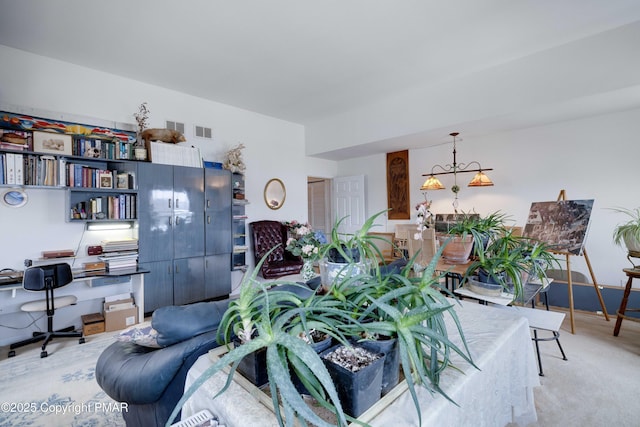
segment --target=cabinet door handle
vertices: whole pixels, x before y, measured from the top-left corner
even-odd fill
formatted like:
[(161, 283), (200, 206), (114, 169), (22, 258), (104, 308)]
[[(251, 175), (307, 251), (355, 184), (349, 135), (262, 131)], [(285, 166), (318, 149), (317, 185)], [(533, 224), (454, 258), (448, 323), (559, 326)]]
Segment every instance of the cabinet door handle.
[(168, 275), (171, 275), (172, 271), (172, 266), (170, 265), (167, 266), (167, 271)]
[(181, 217), (177, 216), (176, 215), (175, 221), (175, 225), (178, 226), (179, 224), (179, 218)]
[(173, 218), (171, 215), (169, 218), (169, 225), (172, 226), (173, 226)]
[(209, 262), (207, 258), (205, 261), (205, 269), (208, 269), (209, 267)]
[(208, 198), (206, 202), (206, 207), (209, 208), (211, 207), (211, 202)]
[(175, 201), (175, 208), (178, 209), (179, 209), (179, 199), (176, 198)]
[(172, 199), (169, 198), (168, 201), (168, 208), (170, 208), (171, 210), (172, 206)]
[(175, 273), (178, 274), (179, 274), (179, 267), (177, 264), (175, 267)]
[(207, 224), (211, 224), (211, 217), (209, 214), (207, 217)]

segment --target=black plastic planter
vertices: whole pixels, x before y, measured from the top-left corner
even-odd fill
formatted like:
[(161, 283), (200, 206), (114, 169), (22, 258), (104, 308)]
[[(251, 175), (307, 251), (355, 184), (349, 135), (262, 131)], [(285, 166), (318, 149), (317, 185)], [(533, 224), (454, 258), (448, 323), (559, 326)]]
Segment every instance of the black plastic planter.
[(382, 380), (382, 388), (381, 393), (383, 397), (385, 395), (390, 391), (399, 383), (399, 372), (400, 368), (398, 347), (396, 338), (390, 338), (381, 340), (363, 341), (358, 344), (374, 353), (380, 353), (385, 355)]
[[(314, 351), (319, 354), (321, 353), (330, 347), (332, 343), (332, 336), (328, 336), (324, 340), (314, 343), (310, 344)], [(292, 368), (290, 368), (291, 376), (292, 381), (297, 391), (301, 394), (309, 395), (309, 392), (300, 380), (298, 376)]]
[(345, 259), (343, 255), (339, 252), (337, 248), (331, 248), (328, 252), (327, 257), (330, 262), (339, 263), (349, 263), (353, 262), (356, 263), (360, 261), (360, 254), (358, 248), (351, 248), (349, 249), (342, 245), (342, 249), (347, 255), (351, 257), (351, 259)]
[[(266, 349), (262, 348), (257, 351), (247, 355), (240, 362), (237, 368), (238, 372), (252, 383), (258, 387), (261, 387), (268, 383), (268, 376), (266, 362)], [(238, 341), (234, 341), (234, 345), (237, 346), (241, 345)]]
[(328, 353), (343, 345), (338, 345), (324, 351), (321, 356), (336, 388), (342, 407), (345, 413), (353, 417), (358, 417), (378, 401), (381, 395), (382, 375), (382, 370), (384, 363), (385, 356), (381, 353), (380, 357), (368, 365), (355, 372), (353, 372), (324, 358)]

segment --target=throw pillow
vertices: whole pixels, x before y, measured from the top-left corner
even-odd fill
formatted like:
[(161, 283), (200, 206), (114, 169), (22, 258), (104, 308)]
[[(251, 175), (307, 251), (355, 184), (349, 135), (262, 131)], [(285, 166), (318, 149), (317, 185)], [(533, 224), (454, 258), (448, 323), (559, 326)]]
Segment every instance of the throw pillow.
[(163, 347), (157, 343), (158, 332), (152, 327), (150, 322), (143, 322), (143, 323), (132, 326), (122, 331), (116, 336), (116, 340), (123, 342), (131, 342), (141, 346), (155, 348), (160, 348)]

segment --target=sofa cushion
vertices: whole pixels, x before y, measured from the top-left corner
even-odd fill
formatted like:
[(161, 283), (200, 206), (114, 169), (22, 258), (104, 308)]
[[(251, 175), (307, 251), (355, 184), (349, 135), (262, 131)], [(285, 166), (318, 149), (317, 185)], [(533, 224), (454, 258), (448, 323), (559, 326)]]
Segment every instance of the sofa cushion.
[(191, 338), (195, 336), (209, 331), (216, 330), (224, 313), (228, 307), (229, 299), (220, 301), (204, 302), (181, 306), (172, 306), (162, 307), (154, 311), (151, 322), (153, 328), (158, 332), (157, 341), (161, 347), (166, 347)]
[(158, 333), (151, 325), (151, 322), (147, 321), (130, 327), (124, 330), (115, 336), (116, 340), (123, 342), (129, 342), (146, 347), (157, 348), (161, 348), (157, 341)]

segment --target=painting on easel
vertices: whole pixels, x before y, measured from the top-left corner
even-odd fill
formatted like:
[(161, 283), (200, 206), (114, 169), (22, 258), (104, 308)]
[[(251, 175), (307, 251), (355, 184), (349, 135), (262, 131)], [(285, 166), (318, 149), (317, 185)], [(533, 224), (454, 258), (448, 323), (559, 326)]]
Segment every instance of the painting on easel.
[(550, 245), (554, 251), (576, 255), (582, 255), (583, 248), (589, 223), (594, 200), (560, 200), (545, 202), (536, 202), (532, 203), (523, 235), (540, 240)]

